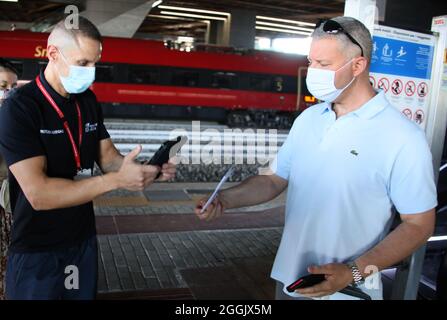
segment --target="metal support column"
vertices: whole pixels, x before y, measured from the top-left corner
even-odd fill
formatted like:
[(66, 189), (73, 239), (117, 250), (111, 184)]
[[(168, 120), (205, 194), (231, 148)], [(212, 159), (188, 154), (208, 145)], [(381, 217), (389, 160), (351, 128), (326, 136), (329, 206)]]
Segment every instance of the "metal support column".
[(377, 24), (378, 18), (378, 9), (376, 4), (376, 0), (346, 0), (345, 3), (344, 16), (352, 17), (360, 21), (370, 30), (371, 34), (373, 34), (374, 25)]

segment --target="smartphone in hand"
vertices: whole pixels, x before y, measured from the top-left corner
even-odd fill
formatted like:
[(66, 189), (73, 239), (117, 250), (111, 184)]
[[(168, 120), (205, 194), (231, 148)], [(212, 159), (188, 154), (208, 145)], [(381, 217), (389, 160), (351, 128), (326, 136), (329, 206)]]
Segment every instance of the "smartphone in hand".
[(164, 142), (155, 153), (152, 158), (146, 164), (152, 165), (161, 166), (169, 161), (169, 159), (178, 153), (181, 147), (185, 144), (188, 139), (186, 136), (179, 136), (174, 140), (169, 140)]
[[(293, 292), (298, 289), (310, 287), (319, 284), (325, 280), (325, 274), (309, 274), (298, 279), (287, 287), (285, 288), (289, 292)], [(371, 300), (371, 297), (358, 288), (352, 286), (348, 286), (338, 292), (345, 294), (365, 300)]]
[[(155, 165), (161, 167), (170, 160), (169, 159), (177, 154), (181, 148), (188, 140), (187, 136), (179, 136), (174, 140), (169, 140), (164, 142), (155, 153), (149, 161), (144, 164), (151, 165)], [(161, 175), (161, 170), (155, 178), (158, 179)]]
[(323, 274), (311, 274), (301, 277), (294, 282), (288, 286), (286, 288), (288, 292), (293, 292), (298, 289), (310, 287), (320, 283), (324, 281), (325, 279), (325, 275)]

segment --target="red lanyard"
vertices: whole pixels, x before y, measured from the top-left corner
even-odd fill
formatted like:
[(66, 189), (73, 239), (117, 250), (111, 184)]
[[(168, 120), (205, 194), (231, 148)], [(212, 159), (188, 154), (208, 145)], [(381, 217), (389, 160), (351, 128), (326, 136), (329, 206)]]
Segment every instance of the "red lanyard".
[(83, 129), (82, 122), (82, 118), (80, 108), (78, 103), (76, 100), (76, 106), (78, 115), (79, 135), (79, 149), (76, 145), (74, 138), (64, 114), (60, 109), (47, 91), (42, 84), (39, 76), (37, 76), (36, 79), (37, 84), (40, 90), (50, 104), (57, 113), (59, 117), (63, 122), (64, 127), (66, 131), (72, 146), (74, 156), (77, 170), (81, 170), (81, 164), (80, 149), (82, 142), (82, 133)]

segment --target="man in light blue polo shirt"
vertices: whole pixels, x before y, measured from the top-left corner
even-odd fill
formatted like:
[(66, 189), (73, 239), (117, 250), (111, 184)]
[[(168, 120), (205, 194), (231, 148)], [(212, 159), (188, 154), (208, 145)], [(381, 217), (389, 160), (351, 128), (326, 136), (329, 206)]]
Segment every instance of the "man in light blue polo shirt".
[[(278, 282), (277, 299), (325, 298), (330, 299), (350, 299), (350, 296), (337, 292), (351, 284), (355, 285), (374, 299), (383, 299), (379, 271), (398, 263), (426, 242), (433, 232), (437, 202), (431, 154), (423, 131), (404, 116), (386, 100), (384, 93), (374, 91), (369, 82), (369, 68), (372, 44), (370, 33), (362, 23), (350, 17), (338, 17), (327, 21), (316, 28), (310, 49), (307, 85), (311, 93), (324, 102), (306, 110), (297, 119), (271, 167), (272, 175), (251, 177), (235, 187), (222, 191), (212, 206), (200, 215), (201, 201), (195, 210), (199, 218), (208, 220), (221, 215), (225, 209), (253, 205), (270, 200), (287, 188), (286, 214), (283, 234), (271, 275)], [(289, 293), (283, 288), (307, 273), (324, 274), (326, 280), (314, 286)], [(389, 234), (389, 230), (393, 219), (393, 205), (399, 213), (403, 222)]]

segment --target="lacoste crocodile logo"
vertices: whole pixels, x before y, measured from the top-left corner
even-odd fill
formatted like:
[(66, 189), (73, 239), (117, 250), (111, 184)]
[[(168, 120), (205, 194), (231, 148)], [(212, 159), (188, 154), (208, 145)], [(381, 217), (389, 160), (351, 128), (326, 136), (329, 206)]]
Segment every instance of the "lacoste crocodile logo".
[(355, 150), (351, 150), (350, 153), (356, 156), (358, 156), (359, 153)]

